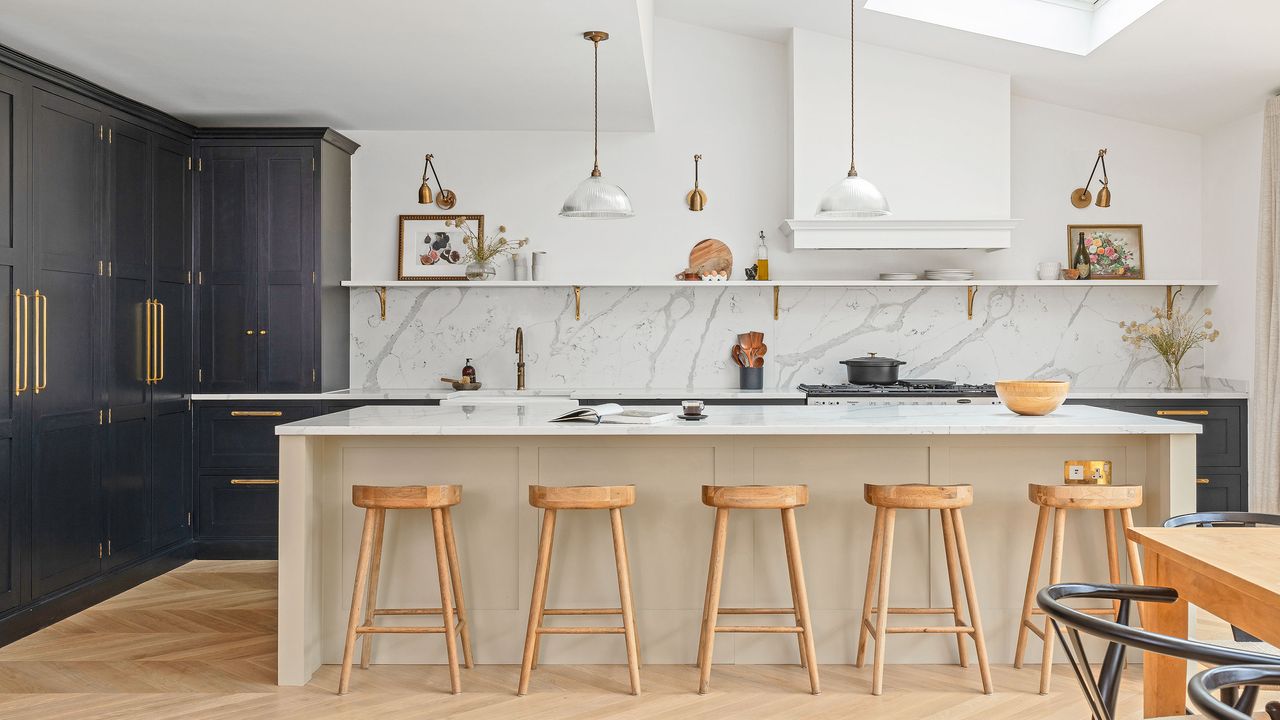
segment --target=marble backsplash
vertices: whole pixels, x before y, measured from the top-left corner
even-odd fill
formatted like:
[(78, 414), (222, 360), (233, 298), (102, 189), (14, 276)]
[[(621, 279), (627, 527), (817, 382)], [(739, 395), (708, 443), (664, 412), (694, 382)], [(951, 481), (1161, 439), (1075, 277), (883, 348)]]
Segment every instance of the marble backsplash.
[[(441, 376), (457, 376), (469, 356), (486, 388), (515, 387), (514, 330), (524, 327), (528, 387), (737, 388), (739, 371), (728, 355), (738, 332), (761, 330), (768, 346), (764, 387), (793, 387), (798, 383), (836, 383), (846, 379), (840, 360), (873, 353), (906, 361), (901, 376), (945, 378), (969, 383), (1009, 378), (1062, 378), (1079, 387), (1141, 389), (1162, 387), (1167, 379), (1163, 363), (1152, 351), (1137, 352), (1122, 342), (1119, 321), (1151, 318), (1153, 308), (1164, 304), (1164, 287), (978, 287), (971, 321), (966, 316), (966, 288), (781, 288), (779, 320), (773, 320), (771, 287), (671, 287), (583, 288), (581, 321), (575, 320), (572, 288), (490, 288), (464, 283), (452, 288), (388, 288), (386, 320), (380, 319), (377, 294), (370, 288), (351, 289), (351, 388), (439, 387)], [(1196, 350), (1184, 361), (1184, 385), (1198, 386), (1204, 376), (1203, 352)], [(1189, 289), (1181, 301), (1201, 305), (1203, 288)]]

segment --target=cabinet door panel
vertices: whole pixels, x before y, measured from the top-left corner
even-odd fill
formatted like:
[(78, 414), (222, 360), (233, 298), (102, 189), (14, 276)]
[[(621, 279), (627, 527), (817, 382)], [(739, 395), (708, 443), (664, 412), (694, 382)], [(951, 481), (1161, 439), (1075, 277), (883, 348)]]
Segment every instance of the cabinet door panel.
[(190, 537), (189, 513), (191, 507), (190, 498), (191, 439), (190, 414), (183, 403), (171, 403), (169, 408), (157, 402), (152, 431), (152, 482), (154, 542), (153, 547), (157, 549)]
[(235, 478), (224, 476), (205, 476), (200, 478), (200, 523), (199, 534), (201, 538), (254, 537), (276, 537), (278, 533), (278, 487), (274, 485), (253, 485), (233, 484), (233, 480), (240, 479), (267, 480), (274, 479), (275, 475), (262, 474), (247, 478)]
[(320, 413), (319, 404), (210, 406), (197, 408), (199, 443), (199, 462), (202, 472), (234, 469), (269, 470), (273, 475), (278, 472), (279, 443), (275, 433), (275, 426), (312, 417)]
[(314, 317), (315, 223), (314, 174), (312, 167), (313, 149), (308, 147), (259, 148), (258, 177), (260, 191), (259, 220), (263, 241), (260, 249), (257, 294), (259, 324), (258, 347), (258, 391), (263, 392), (287, 392), (313, 390), (315, 327)]
[(192, 376), (191, 351), (193, 339), (190, 326), (191, 290), (189, 283), (190, 257), (190, 230), (191, 174), (186, 168), (188, 146), (163, 138), (158, 138), (154, 157), (153, 172), (154, 199), (153, 230), (154, 272), (153, 296), (162, 304), (162, 377), (151, 387), (155, 402), (186, 399), (190, 392)]
[(107, 148), (107, 190), (108, 234), (107, 243), (110, 248), (108, 275), (113, 277), (145, 280), (149, 279), (151, 232), (150, 153), (150, 137), (147, 131), (113, 117), (110, 122), (111, 136)]
[(202, 277), (200, 291), (199, 364), (203, 377), (200, 387), (207, 392), (253, 392), (257, 390), (256, 342), (257, 317), (254, 293), (259, 227), (257, 213), (257, 149), (250, 147), (207, 147), (202, 150), (203, 170), (200, 179), (200, 272)]
[(34, 467), (32, 490), (32, 596), (38, 597), (97, 574), (101, 567), (100, 553), (102, 533), (100, 509), (100, 489), (98, 480), (99, 434), (96, 427), (90, 433), (72, 423), (64, 423), (65, 427), (51, 427), (37, 434), (34, 446)]
[(34, 224), (38, 262), (41, 268), (94, 275), (99, 258), (102, 160), (102, 117), (97, 111), (37, 88), (34, 92), (32, 176), (35, 203)]
[(151, 549), (149, 526), (150, 515), (148, 511), (150, 494), (149, 482), (150, 418), (144, 414), (139, 417), (124, 419), (113, 417), (106, 430), (108, 450), (103, 484), (106, 509), (106, 533), (107, 543), (104, 564), (107, 569), (136, 560)]
[(21, 362), (15, 363), (16, 340), (25, 325), (20, 318), (15, 322), (14, 309), (20, 304), (14, 293), (18, 289), (29, 295), (31, 291), (27, 215), (30, 90), (16, 80), (0, 73), (0, 297), (6, 298), (0, 307), (0, 376), (3, 389), (0, 393), (0, 613), (12, 608), (23, 602), (25, 593), (25, 558), (28, 550), (29, 520), (28, 480), (26, 468), (29, 431), (27, 423), (30, 390), (15, 394)]
[(1243, 476), (1237, 473), (1198, 474), (1197, 483), (1197, 512), (1247, 512), (1247, 502)]

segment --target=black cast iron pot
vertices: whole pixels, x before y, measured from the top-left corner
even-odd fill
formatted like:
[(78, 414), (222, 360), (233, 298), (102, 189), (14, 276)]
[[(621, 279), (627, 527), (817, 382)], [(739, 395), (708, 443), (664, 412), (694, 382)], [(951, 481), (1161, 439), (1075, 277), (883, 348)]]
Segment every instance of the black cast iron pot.
[(841, 361), (847, 368), (849, 382), (856, 384), (892, 384), (898, 382), (899, 367), (907, 363), (898, 359), (877, 357), (874, 352), (867, 355), (869, 356)]

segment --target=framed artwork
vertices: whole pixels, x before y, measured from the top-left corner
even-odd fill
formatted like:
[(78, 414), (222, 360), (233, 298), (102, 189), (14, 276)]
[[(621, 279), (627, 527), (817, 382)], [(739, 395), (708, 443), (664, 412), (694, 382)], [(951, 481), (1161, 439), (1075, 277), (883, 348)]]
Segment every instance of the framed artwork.
[(1067, 267), (1072, 267), (1074, 255), (1079, 242), (1080, 233), (1084, 234), (1085, 248), (1090, 260), (1090, 279), (1106, 280), (1111, 279), (1142, 280), (1145, 276), (1142, 224), (1124, 225), (1068, 225)]
[(398, 280), (434, 280), (438, 281), (465, 280), (466, 249), (463, 243), (463, 232), (457, 228), (446, 226), (444, 221), (462, 219), (467, 220), (481, 237), (484, 232), (484, 217), (480, 215), (399, 215)]

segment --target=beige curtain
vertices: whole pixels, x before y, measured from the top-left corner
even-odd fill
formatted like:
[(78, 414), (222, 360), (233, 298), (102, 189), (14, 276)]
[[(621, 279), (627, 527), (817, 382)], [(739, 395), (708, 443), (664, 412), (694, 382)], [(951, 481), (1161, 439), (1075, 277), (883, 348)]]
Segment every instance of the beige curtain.
[(1280, 513), (1280, 388), (1280, 297), (1276, 284), (1280, 279), (1280, 97), (1272, 97), (1267, 104), (1264, 117), (1261, 196), (1257, 261), (1255, 349), (1254, 373), (1250, 390), (1250, 455), (1249, 510), (1256, 512)]

